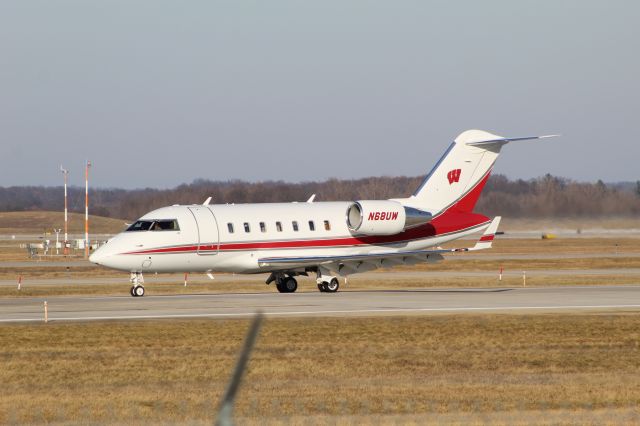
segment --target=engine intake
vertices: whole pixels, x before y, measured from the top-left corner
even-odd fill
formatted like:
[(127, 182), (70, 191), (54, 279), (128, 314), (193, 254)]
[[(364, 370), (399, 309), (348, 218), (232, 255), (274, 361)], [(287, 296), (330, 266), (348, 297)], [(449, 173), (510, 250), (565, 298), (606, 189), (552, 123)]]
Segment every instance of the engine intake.
[(433, 218), (430, 213), (413, 208), (404, 206), (397, 201), (387, 200), (380, 201), (376, 200), (365, 200), (353, 202), (348, 208), (346, 218), (349, 230), (353, 232), (368, 235), (392, 235), (397, 234), (407, 229), (429, 222)]

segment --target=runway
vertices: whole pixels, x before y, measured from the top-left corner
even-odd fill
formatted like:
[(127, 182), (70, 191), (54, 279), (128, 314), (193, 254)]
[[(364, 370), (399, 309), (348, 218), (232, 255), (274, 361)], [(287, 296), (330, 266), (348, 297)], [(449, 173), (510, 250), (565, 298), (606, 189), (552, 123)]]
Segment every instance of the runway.
[[(49, 322), (74, 321), (179, 318), (236, 318), (249, 317), (259, 310), (271, 317), (410, 315), (421, 314), (464, 313), (509, 313), (562, 312), (616, 310), (640, 311), (640, 286), (590, 286), (580, 287), (462, 289), (458, 288), (406, 290), (344, 291), (333, 294), (310, 292), (283, 294), (271, 292), (243, 294), (239, 293), (132, 297), (128, 296), (106, 297), (52, 297), (47, 300)], [(43, 298), (0, 299), (0, 322), (39, 322), (44, 320)]]

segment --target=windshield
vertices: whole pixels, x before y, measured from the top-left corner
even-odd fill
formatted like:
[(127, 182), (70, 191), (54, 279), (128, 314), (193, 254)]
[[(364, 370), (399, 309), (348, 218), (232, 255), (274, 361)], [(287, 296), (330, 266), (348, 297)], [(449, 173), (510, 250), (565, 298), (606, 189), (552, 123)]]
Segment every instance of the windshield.
[(127, 228), (126, 232), (139, 231), (179, 231), (178, 221), (174, 219), (167, 219), (165, 220), (139, 220), (134, 223)]

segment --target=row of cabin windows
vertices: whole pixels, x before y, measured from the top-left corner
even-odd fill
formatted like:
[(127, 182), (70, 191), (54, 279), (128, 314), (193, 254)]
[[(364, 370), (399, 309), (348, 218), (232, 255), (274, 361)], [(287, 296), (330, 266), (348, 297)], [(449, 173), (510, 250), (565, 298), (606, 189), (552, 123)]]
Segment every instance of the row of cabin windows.
[[(283, 230), (282, 222), (276, 220), (275, 225), (277, 232), (282, 232)], [(243, 222), (244, 231), (247, 233), (251, 233), (251, 227), (249, 222)], [(267, 226), (265, 222), (259, 222), (260, 231), (266, 234), (267, 230)], [(309, 231), (315, 231), (315, 222), (312, 220), (308, 221)], [(331, 230), (331, 226), (328, 220), (323, 221), (324, 228), (327, 232)], [(297, 221), (292, 221), (292, 228), (295, 232), (299, 231), (299, 225)], [(229, 233), (234, 233), (234, 224), (230, 222), (227, 225)]]

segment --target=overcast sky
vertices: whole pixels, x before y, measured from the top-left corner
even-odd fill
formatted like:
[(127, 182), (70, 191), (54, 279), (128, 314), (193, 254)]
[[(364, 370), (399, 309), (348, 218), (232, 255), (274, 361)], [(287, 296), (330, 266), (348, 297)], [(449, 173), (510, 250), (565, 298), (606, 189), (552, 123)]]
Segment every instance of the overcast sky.
[(509, 136), (561, 133), (563, 138), (507, 145), (494, 171), (515, 178), (528, 178), (550, 173), (578, 180), (640, 180), (637, 124), (640, 110), (640, 4), (636, 1), (385, 1), (212, 1), (0, 0), (0, 185), (61, 185), (60, 162), (71, 170), (70, 183), (82, 186), (84, 159), (93, 161), (92, 185), (103, 187), (172, 187), (198, 178), (295, 181), (387, 175), (425, 174), (461, 131), (474, 127)]

